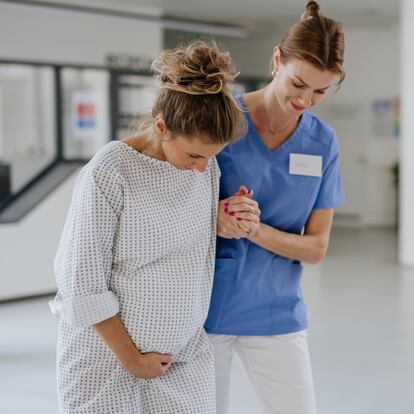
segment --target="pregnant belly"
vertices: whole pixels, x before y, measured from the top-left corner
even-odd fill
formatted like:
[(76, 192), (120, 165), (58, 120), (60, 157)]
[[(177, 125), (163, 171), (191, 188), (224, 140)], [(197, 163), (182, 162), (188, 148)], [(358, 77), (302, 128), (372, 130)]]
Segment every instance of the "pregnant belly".
[(133, 341), (141, 352), (155, 352), (169, 354), (177, 356), (183, 353), (190, 343), (200, 337), (205, 335), (203, 325), (207, 315), (204, 298), (201, 291), (188, 290), (174, 291), (167, 293), (161, 289), (157, 290), (152, 288), (149, 293), (147, 289), (142, 289), (138, 292), (125, 292), (118, 295), (120, 303), (120, 315), (127, 330)]

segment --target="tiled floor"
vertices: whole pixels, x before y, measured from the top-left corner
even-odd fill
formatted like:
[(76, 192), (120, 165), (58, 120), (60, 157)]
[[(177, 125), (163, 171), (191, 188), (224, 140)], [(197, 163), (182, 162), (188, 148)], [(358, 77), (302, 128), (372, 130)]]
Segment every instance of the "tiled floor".
[[(334, 232), (328, 256), (321, 265), (305, 267), (304, 286), (310, 317), (309, 337), (319, 409), (319, 414), (414, 414), (414, 269), (398, 266), (396, 259), (397, 238), (394, 232), (382, 230), (359, 231), (355, 230), (342, 230)], [(48, 312), (47, 299), (28, 301), (0, 305), (0, 414), (57, 414), (54, 372), (54, 352), (56, 332), (56, 321)], [(231, 414), (254, 414), (259, 412), (249, 385), (239, 364), (234, 367), (231, 397)]]

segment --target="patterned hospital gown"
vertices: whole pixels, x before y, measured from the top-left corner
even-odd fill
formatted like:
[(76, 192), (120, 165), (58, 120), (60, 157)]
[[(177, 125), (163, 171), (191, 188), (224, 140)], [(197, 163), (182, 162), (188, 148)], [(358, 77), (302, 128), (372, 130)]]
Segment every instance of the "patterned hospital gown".
[[(56, 298), (50, 304), (52, 312), (60, 317), (57, 352), (57, 375), (59, 408), (61, 413), (132, 414), (146, 413), (161, 414), (202, 414), (215, 412), (214, 367), (212, 349), (203, 327), (209, 305), (214, 265), (219, 178), (220, 172), (215, 158), (210, 160), (205, 172), (178, 170), (172, 164), (145, 156), (123, 142), (114, 141), (104, 146), (82, 170), (75, 185), (72, 201), (55, 261), (55, 270), (58, 287)], [(156, 352), (174, 355), (176, 360), (164, 376), (150, 380), (137, 378), (126, 370), (91, 326), (118, 313), (131, 338), (141, 352)]]

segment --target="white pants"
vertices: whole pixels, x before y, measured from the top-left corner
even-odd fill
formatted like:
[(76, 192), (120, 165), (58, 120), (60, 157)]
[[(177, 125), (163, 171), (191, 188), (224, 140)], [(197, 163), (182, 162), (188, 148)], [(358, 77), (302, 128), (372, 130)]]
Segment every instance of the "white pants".
[(237, 353), (254, 389), (256, 395), (264, 413), (269, 414), (316, 414), (316, 405), (306, 331), (296, 333), (271, 336), (245, 336), (209, 335), (215, 352), (217, 414), (228, 414), (231, 366), (233, 351)]

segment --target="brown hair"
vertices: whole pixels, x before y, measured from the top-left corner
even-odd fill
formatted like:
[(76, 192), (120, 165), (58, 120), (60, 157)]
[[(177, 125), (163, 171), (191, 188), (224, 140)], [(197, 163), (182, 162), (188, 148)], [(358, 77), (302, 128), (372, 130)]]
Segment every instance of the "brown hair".
[(292, 26), (284, 35), (280, 43), (279, 47), (281, 55), (282, 63), (286, 63), (289, 59), (297, 59), (307, 61), (319, 69), (331, 71), (339, 76), (338, 86), (342, 83), (345, 77), (345, 72), (343, 67), (344, 55), (344, 35), (341, 23), (324, 16), (319, 12), (320, 8), (318, 3), (314, 1), (308, 1), (305, 13), (301, 16), (301, 20)]
[(150, 116), (141, 124), (140, 130), (152, 128), (153, 120), (157, 115), (162, 115), (168, 129), (172, 135), (178, 134), (190, 138), (196, 135), (200, 137), (208, 143), (219, 144), (229, 143), (242, 135), (245, 127), (245, 121), (240, 107), (228, 88), (227, 83), (234, 80), (237, 75), (234, 69), (228, 52), (220, 51), (215, 43), (196, 40), (183, 47), (170, 50), (164, 50), (158, 58), (151, 64), (155, 79), (161, 81), (160, 90)]

